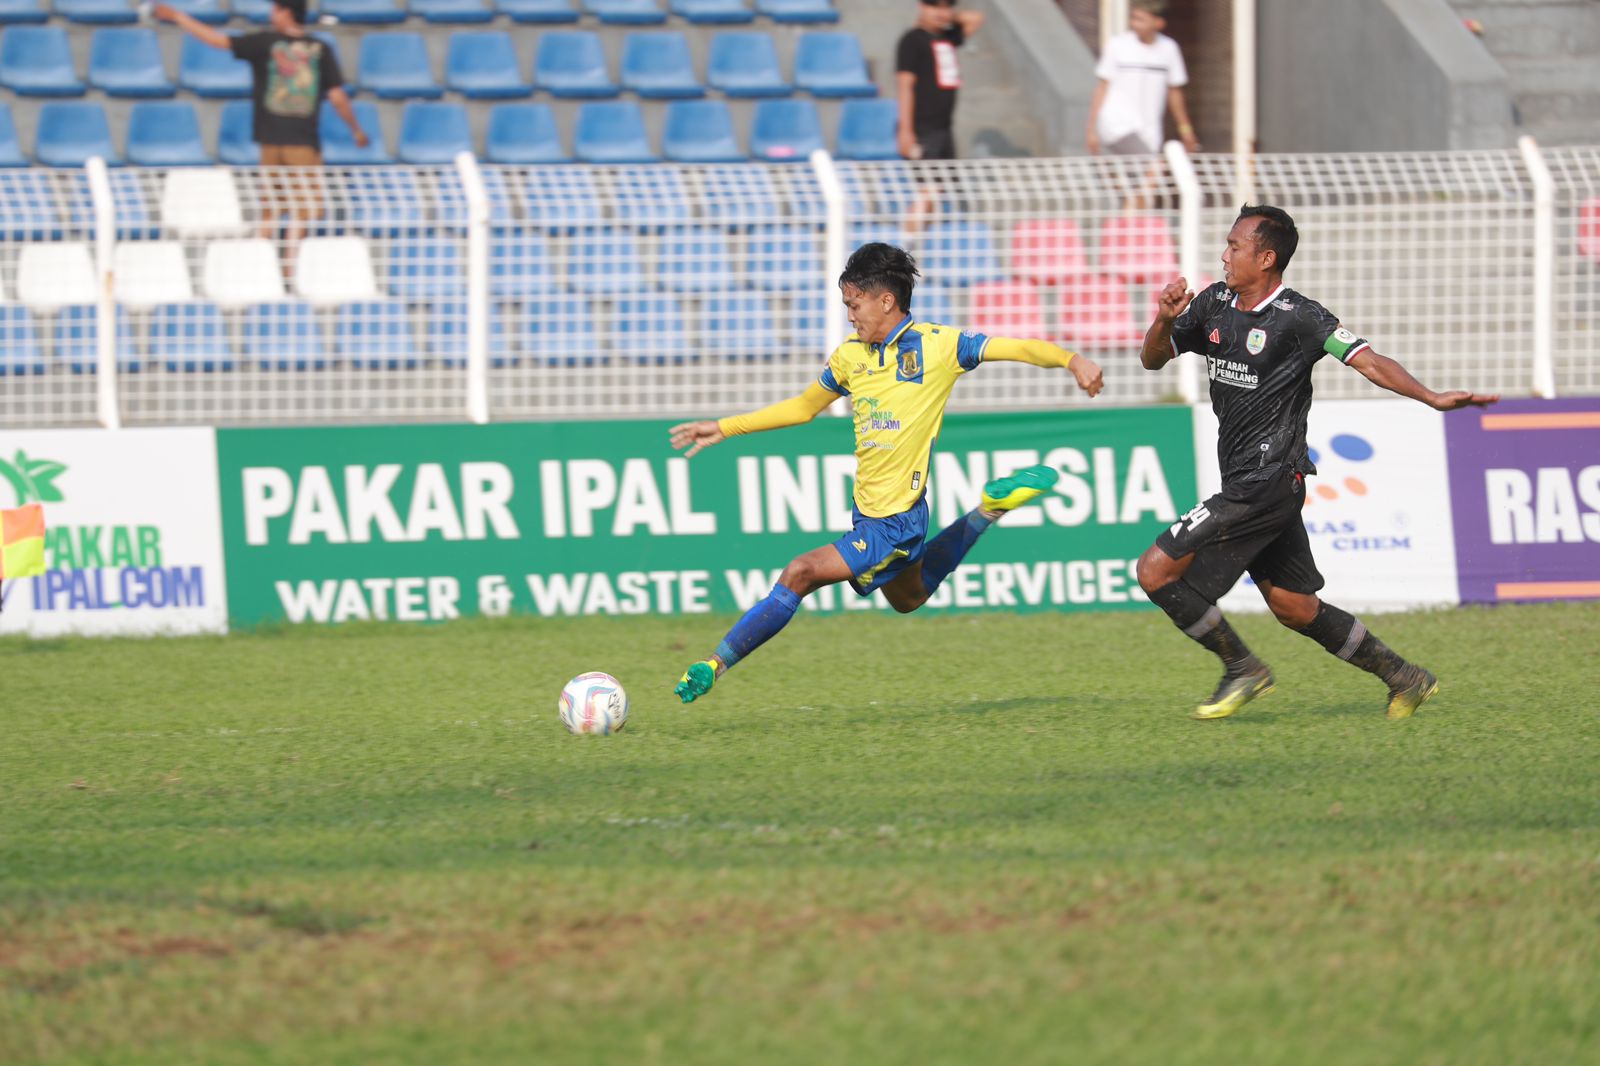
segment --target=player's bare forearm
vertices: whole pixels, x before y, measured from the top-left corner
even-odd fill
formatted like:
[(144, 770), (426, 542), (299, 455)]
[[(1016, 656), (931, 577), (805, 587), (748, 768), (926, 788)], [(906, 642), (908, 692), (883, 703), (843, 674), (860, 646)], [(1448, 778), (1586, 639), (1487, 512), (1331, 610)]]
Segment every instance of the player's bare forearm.
[(1194, 293), (1188, 289), (1186, 279), (1181, 277), (1164, 287), (1158, 297), (1158, 306), (1156, 315), (1146, 334), (1140, 357), (1142, 366), (1148, 370), (1159, 370), (1173, 358), (1172, 330), (1177, 318), (1186, 310), (1194, 297)]
[(1103, 389), (1103, 375), (1100, 367), (1083, 356), (1044, 340), (995, 337), (989, 339), (983, 355), (984, 361), (1012, 361), (1025, 363), (1043, 368), (1066, 368), (1072, 373), (1079, 386), (1092, 398)]
[(1439, 393), (1426, 387), (1398, 362), (1380, 354), (1368, 347), (1350, 359), (1349, 364), (1375, 385), (1402, 396), (1425, 404), (1437, 410), (1446, 411), (1468, 406), (1486, 406), (1498, 401), (1499, 395), (1479, 394), (1458, 390)]

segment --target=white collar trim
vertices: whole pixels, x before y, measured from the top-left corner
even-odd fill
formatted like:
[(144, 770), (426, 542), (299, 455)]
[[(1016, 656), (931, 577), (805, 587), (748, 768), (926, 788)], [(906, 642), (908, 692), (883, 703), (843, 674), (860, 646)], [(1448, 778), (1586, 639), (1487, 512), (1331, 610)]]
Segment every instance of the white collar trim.
[[(1285, 283), (1280, 282), (1279, 286), (1274, 290), (1257, 305), (1249, 310), (1251, 314), (1263, 311), (1286, 287)], [(1232, 302), (1232, 306), (1237, 309), (1239, 307), (1238, 300), (1238, 294), (1236, 293)]]

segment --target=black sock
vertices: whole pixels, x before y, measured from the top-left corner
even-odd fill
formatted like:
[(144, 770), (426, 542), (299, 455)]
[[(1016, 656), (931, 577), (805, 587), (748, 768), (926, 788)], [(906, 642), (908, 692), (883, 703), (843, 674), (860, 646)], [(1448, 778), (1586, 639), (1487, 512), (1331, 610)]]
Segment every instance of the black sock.
[(1408, 664), (1368, 630), (1360, 620), (1332, 605), (1323, 601), (1315, 618), (1301, 632), (1321, 645), (1330, 653), (1391, 683)]
[(1181, 579), (1148, 593), (1150, 601), (1160, 607), (1183, 632), (1221, 659), (1229, 673), (1243, 672), (1258, 667), (1260, 663), (1216, 607), (1191, 586)]

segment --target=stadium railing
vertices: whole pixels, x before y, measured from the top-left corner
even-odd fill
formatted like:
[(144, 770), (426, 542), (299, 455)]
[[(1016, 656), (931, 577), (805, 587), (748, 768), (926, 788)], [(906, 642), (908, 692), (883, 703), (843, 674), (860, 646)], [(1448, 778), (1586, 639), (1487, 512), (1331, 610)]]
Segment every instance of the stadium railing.
[[(1593, 350), (1600, 293), (1600, 147), (1541, 149), (1526, 140), (1517, 151), (1311, 156), (1153, 156), (906, 163), (837, 161), (820, 152), (791, 164), (485, 167), (468, 154), (445, 166), (326, 168), (292, 185), (257, 168), (11, 170), (0, 172), (0, 419), (8, 426), (304, 423), (706, 416), (764, 404), (803, 387), (848, 328), (833, 283), (850, 248), (873, 239), (911, 247), (925, 274), (912, 303), (915, 316), (993, 334), (1045, 336), (1097, 357), (1107, 368), (1106, 403), (1196, 400), (1203, 391), (1203, 368), (1189, 355), (1158, 374), (1141, 371), (1136, 356), (1160, 286), (1182, 271), (1196, 290), (1218, 277), (1225, 233), (1245, 199), (1277, 203), (1295, 214), (1303, 237), (1287, 278), (1431, 384), (1521, 394), (1594, 393), (1600, 386)], [(953, 407), (968, 410), (1024, 409), (1084, 402), (1074, 391), (1023, 366), (993, 365), (963, 382)], [(1364, 380), (1330, 363), (1318, 369), (1319, 396), (1372, 395)], [(303, 240), (264, 222), (266, 203), (300, 206), (312, 214)]]

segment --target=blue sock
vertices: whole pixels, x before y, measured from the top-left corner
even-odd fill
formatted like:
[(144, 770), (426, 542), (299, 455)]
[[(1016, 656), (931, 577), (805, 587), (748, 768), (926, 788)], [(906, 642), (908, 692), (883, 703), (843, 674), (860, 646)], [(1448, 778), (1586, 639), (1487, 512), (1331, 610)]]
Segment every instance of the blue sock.
[(727, 667), (731, 667), (779, 632), (795, 614), (801, 603), (800, 595), (778, 583), (768, 596), (751, 608), (728, 633), (716, 650), (716, 655)]
[(987, 518), (978, 510), (973, 510), (946, 528), (928, 543), (922, 566), (922, 581), (930, 597), (943, 581), (959, 564), (975, 543), (980, 535), (992, 525), (992, 520)]

